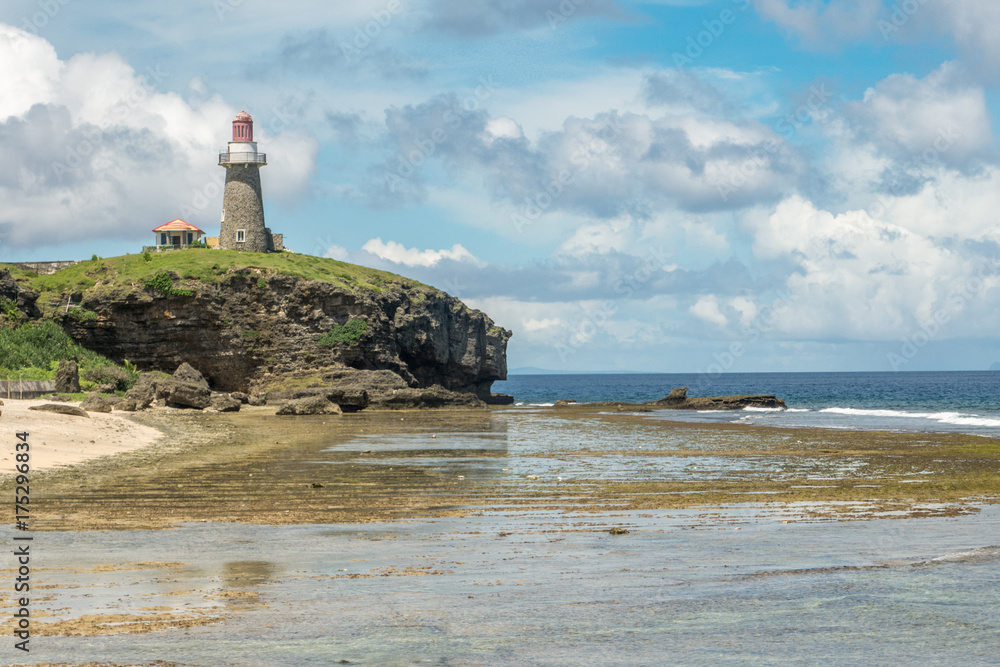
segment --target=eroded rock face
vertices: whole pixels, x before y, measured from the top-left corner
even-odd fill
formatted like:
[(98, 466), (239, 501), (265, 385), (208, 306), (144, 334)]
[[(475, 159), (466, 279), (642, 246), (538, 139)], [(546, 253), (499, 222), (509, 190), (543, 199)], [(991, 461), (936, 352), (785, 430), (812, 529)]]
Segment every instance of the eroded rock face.
[(36, 318), (42, 316), (36, 305), (39, 294), (33, 291), (22, 287), (16, 282), (7, 269), (1, 269), (0, 274), (0, 302), (6, 301), (13, 304), (20, 313), (29, 318)]
[[(267, 380), (306, 370), (329, 367), (392, 372), (406, 388), (428, 388), (436, 384), (448, 391), (472, 393), (486, 401), (492, 382), (506, 378), (506, 345), (511, 333), (496, 326), (484, 313), (468, 309), (458, 300), (440, 292), (417, 287), (379, 292), (362, 289), (355, 291), (330, 283), (287, 276), (261, 276), (249, 270), (220, 278), (220, 283), (200, 283), (193, 296), (166, 296), (138, 287), (86, 295), (81, 306), (100, 315), (93, 321), (64, 320), (68, 333), (84, 346), (120, 362), (129, 359), (143, 369), (171, 372), (185, 362), (199, 370), (214, 390), (251, 392)], [(363, 319), (370, 327), (356, 344), (327, 347), (319, 343), (320, 336), (353, 319)]]
[(79, 372), (77, 363), (73, 361), (63, 360), (59, 364), (56, 374), (55, 381), (55, 391), (63, 393), (77, 393), (81, 391), (79, 377)]

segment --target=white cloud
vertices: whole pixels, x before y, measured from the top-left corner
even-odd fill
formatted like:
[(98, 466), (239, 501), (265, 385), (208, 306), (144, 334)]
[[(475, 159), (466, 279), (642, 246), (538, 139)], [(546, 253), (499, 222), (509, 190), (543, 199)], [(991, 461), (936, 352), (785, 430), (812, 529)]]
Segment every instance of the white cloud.
[[(774, 323), (775, 330), (783, 336), (826, 339), (891, 340), (910, 334), (934, 319), (939, 323), (933, 328), (943, 336), (993, 332), (999, 321), (988, 293), (998, 281), (993, 275), (995, 262), (989, 257), (977, 256), (961, 245), (944, 246), (934, 239), (897, 224), (873, 218), (861, 210), (834, 215), (799, 197), (790, 197), (769, 214), (747, 217), (755, 232), (754, 253), (762, 259), (782, 259), (796, 266), (785, 281), (790, 305)], [(968, 285), (975, 285), (960, 307), (956, 307), (955, 292), (965, 292)]]
[(481, 265), (481, 262), (465, 248), (459, 244), (455, 244), (451, 249), (433, 250), (420, 250), (416, 248), (408, 248), (394, 241), (383, 242), (380, 237), (370, 240), (362, 246), (363, 250), (384, 260), (408, 266), (431, 267), (446, 259), (461, 262), (468, 262)]
[(335, 259), (341, 261), (348, 261), (349, 255), (348, 250), (344, 247), (336, 245), (330, 245), (323, 254), (324, 257)]
[[(224, 172), (217, 165), (217, 149), (224, 144), (235, 109), (216, 96), (194, 104), (175, 94), (156, 91), (158, 71), (136, 72), (116, 54), (80, 53), (63, 62), (44, 39), (0, 23), (0, 147), (5, 157), (0, 169), (0, 238), (14, 247), (31, 247), (111, 236), (136, 240), (146, 237), (152, 227), (179, 216), (209, 231), (218, 223)], [(315, 140), (290, 134), (274, 137), (261, 133), (262, 146), (277, 169), (264, 173), (265, 197), (288, 198), (300, 192), (313, 168), (317, 148)]]
[(698, 318), (709, 323), (714, 324), (720, 327), (726, 327), (728, 323), (726, 316), (721, 312), (719, 298), (713, 294), (700, 297), (695, 304), (689, 308), (689, 312)]
[(922, 79), (906, 74), (893, 74), (866, 91), (862, 100), (848, 106), (848, 110), (861, 131), (861, 135), (904, 162), (929, 163), (933, 166), (938, 162), (959, 167), (988, 153), (995, 141), (984, 89), (967, 81), (954, 63), (946, 63)]
[(540, 320), (536, 319), (529, 319), (523, 322), (522, 326), (524, 331), (529, 333), (557, 327), (563, 323), (559, 318), (545, 318)]
[(882, 0), (834, 0), (828, 3), (821, 0), (807, 0), (800, 2), (781, 0), (753, 0), (753, 4), (763, 18), (774, 22), (799, 37), (806, 48), (824, 49), (844, 41), (852, 41), (876, 33), (878, 18), (883, 8)]

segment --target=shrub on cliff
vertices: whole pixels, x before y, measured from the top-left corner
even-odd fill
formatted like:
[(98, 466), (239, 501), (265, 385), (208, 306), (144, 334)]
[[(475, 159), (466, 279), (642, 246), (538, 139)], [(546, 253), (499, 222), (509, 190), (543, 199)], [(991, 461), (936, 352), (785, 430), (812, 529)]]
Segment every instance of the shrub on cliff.
[(190, 290), (174, 288), (172, 275), (167, 272), (161, 272), (148, 279), (144, 283), (147, 288), (158, 292), (166, 296), (180, 296), (184, 297), (193, 296), (194, 292)]
[(367, 321), (360, 319), (352, 319), (345, 325), (335, 324), (328, 333), (324, 334), (320, 337), (318, 342), (322, 345), (328, 347), (334, 347), (340, 345), (345, 345), (349, 346), (357, 343), (369, 329), (369, 325)]

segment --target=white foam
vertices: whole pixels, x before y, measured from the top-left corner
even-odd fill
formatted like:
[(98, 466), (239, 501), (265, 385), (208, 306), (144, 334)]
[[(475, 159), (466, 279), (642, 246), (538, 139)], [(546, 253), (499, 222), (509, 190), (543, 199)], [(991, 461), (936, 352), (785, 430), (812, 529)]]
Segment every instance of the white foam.
[(805, 409), (788, 408), (787, 407), (786, 412), (791, 413), (812, 412), (811, 411), (810, 409)]
[(748, 406), (743, 408), (744, 411), (749, 412), (780, 412), (785, 411), (785, 408), (772, 408), (764, 407)]
[(1000, 427), (1000, 419), (982, 417), (977, 415), (954, 412), (909, 412), (896, 410), (847, 408), (833, 407), (822, 409), (818, 412), (858, 416), (867, 416), (912, 419), (924, 419), (946, 424), (970, 426), (995, 427)]

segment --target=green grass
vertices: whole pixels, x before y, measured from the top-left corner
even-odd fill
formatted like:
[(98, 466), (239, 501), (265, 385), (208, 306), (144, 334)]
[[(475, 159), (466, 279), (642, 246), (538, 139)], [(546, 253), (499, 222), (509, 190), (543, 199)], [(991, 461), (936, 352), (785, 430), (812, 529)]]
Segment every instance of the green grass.
[(170, 288), (180, 290), (195, 288), (197, 283), (215, 283), (236, 272), (254, 278), (257, 286), (264, 279), (260, 274), (289, 276), (332, 283), (351, 291), (367, 290), (377, 292), (395, 288), (406, 288), (414, 294), (437, 292), (434, 288), (398, 275), (331, 259), (292, 253), (249, 253), (221, 250), (194, 249), (149, 254), (149, 262), (140, 254), (88, 260), (48, 276), (42, 276), (0, 263), (0, 268), (8, 268), (15, 279), (26, 281), (28, 287), (40, 293), (39, 306), (43, 311), (54, 310), (57, 301), (70, 292), (86, 292), (90, 290), (140, 289), (165, 272), (172, 271), (182, 278)]
[(322, 345), (329, 347), (341, 345), (346, 345), (350, 346), (356, 344), (369, 329), (369, 325), (367, 321), (360, 319), (352, 319), (345, 325), (335, 324), (328, 333), (324, 334), (320, 337), (318, 342)]

